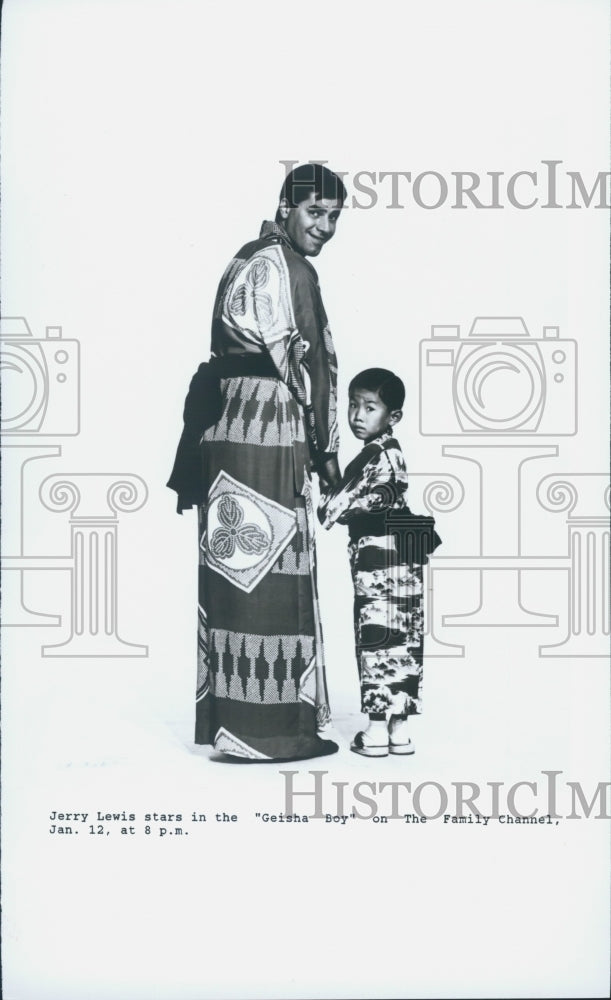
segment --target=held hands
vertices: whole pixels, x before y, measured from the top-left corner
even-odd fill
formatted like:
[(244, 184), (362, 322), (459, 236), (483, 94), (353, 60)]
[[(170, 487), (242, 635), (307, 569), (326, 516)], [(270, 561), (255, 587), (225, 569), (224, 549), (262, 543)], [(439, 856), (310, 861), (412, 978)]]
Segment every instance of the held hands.
[(341, 474), (337, 460), (337, 456), (334, 454), (325, 456), (315, 464), (315, 470), (319, 477), (321, 490), (326, 492), (339, 484), (341, 480)]

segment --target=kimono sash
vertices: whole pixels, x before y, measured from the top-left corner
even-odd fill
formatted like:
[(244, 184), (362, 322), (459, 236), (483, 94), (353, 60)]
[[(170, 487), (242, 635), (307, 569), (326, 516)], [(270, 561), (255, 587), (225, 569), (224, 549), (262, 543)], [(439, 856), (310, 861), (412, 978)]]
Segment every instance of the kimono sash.
[(206, 501), (200, 443), (204, 431), (218, 422), (222, 414), (223, 403), (220, 379), (239, 376), (280, 377), (269, 354), (254, 353), (234, 354), (212, 359), (201, 364), (191, 380), (184, 407), (183, 415), (184, 427), (178, 444), (173, 468), (167, 486), (178, 494), (177, 512), (202, 504)]
[[(348, 521), (350, 541), (355, 542), (365, 536), (377, 536), (392, 534), (397, 538), (399, 561), (412, 565), (424, 565), (428, 563), (430, 554), (443, 542), (435, 530), (435, 520), (432, 516), (415, 514), (406, 506), (395, 508), (391, 507), (392, 495), (388, 495), (389, 506), (385, 509), (351, 516)], [(380, 451), (399, 447), (398, 442), (392, 437), (381, 443), (375, 442), (367, 445), (347, 467), (343, 479), (358, 478), (369, 460)], [(379, 490), (384, 497), (383, 484)]]

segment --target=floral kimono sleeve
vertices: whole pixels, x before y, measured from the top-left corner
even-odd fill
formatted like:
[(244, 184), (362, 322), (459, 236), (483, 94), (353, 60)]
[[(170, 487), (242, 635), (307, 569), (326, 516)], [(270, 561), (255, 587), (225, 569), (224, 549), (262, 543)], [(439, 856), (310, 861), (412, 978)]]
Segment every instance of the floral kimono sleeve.
[(228, 326), (239, 329), (242, 338), (264, 347), (270, 355), (280, 377), (288, 386), (303, 408), (310, 449), (313, 456), (338, 452), (338, 437), (336, 411), (337, 364), (331, 337), (314, 272), (305, 262), (297, 259), (297, 255), (277, 245), (270, 245), (254, 254), (228, 283), (223, 305), (223, 320)]

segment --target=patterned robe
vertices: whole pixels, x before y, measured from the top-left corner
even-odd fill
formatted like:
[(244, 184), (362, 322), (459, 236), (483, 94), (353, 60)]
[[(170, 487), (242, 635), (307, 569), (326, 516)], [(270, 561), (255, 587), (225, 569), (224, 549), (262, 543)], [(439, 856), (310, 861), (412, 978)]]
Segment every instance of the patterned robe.
[(216, 424), (204, 432), (201, 445), (206, 501), (199, 509), (199, 638), (195, 742), (213, 744), (216, 750), (253, 760), (298, 759), (336, 752), (337, 745), (316, 735), (329, 719), (322, 638), (318, 606), (310, 471), (312, 462), (337, 451), (336, 392), (336, 359), (314, 267), (294, 250), (282, 226), (264, 222), (260, 239), (243, 247), (228, 266), (218, 289), (212, 328), (212, 353), (218, 357), (264, 354), (271, 358), (275, 375), (222, 377), (223, 412)]
[(364, 713), (405, 716), (421, 712), (421, 695), (423, 651), (422, 566), (416, 545), (407, 544), (404, 526), (409, 525), (411, 514), (406, 504), (407, 472), (399, 443), (388, 429), (363, 448), (360, 454), (347, 467), (340, 484), (322, 497), (317, 515), (327, 529), (337, 522), (347, 524), (350, 531), (349, 555), (354, 589), (354, 625), (357, 663), (361, 688), (361, 706)]

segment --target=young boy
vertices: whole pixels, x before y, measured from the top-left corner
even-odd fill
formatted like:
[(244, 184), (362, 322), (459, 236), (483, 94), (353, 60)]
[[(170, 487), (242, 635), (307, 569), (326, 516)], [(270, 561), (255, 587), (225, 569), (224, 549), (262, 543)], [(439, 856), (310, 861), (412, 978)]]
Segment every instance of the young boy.
[(400, 378), (387, 369), (373, 368), (361, 372), (352, 379), (349, 388), (349, 424), (354, 435), (365, 444), (362, 451), (347, 467), (340, 483), (322, 496), (318, 511), (319, 520), (328, 529), (336, 522), (349, 525), (349, 553), (354, 589), (354, 620), (357, 661), (360, 679), (362, 711), (370, 717), (368, 727), (355, 735), (350, 748), (355, 752), (370, 757), (414, 753), (414, 747), (407, 733), (408, 715), (421, 712), (422, 656), (423, 652), (422, 565), (413, 561), (414, 550), (401, 542), (401, 528), (397, 533), (391, 526), (394, 521), (408, 523), (410, 512), (406, 505), (407, 473), (401, 448), (391, 431), (401, 419), (406, 390)]

